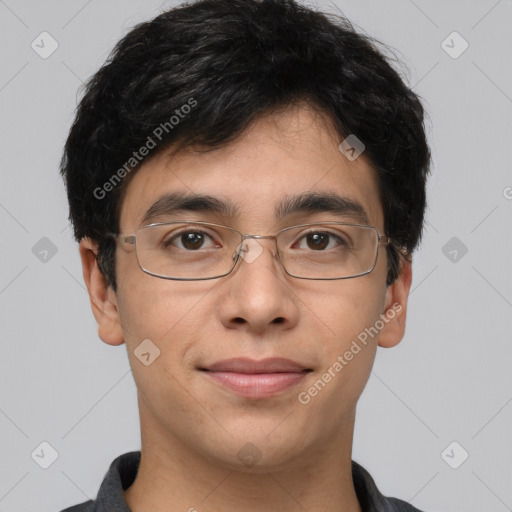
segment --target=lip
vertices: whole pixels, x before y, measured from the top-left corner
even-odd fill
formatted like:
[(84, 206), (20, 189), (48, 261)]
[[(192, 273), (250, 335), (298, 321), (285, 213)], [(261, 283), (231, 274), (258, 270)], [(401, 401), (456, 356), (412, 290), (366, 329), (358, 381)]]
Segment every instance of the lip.
[(273, 396), (293, 386), (302, 380), (312, 370), (294, 361), (283, 358), (270, 358), (258, 361), (246, 358), (235, 358), (233, 359), (219, 361), (200, 370), (208, 377), (217, 383), (241, 396), (248, 398), (265, 398)]

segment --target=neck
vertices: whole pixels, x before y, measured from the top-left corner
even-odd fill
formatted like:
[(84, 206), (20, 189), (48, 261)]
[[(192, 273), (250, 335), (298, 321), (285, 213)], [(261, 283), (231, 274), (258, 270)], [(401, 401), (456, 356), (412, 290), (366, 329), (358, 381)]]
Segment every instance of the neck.
[(306, 510), (310, 512), (362, 512), (353, 485), (351, 466), (351, 453), (353, 434), (353, 415), (348, 425), (340, 427), (331, 439), (296, 456), (294, 460), (275, 465), (264, 465), (256, 464), (250, 468), (228, 465), (190, 447), (156, 428), (148, 428), (141, 417), (142, 446), (140, 465), (135, 482), (125, 491), (125, 498), (131, 512), (172, 512), (176, 511), (201, 512), (215, 511), (232, 512), (243, 510), (247, 512), (293, 512)]

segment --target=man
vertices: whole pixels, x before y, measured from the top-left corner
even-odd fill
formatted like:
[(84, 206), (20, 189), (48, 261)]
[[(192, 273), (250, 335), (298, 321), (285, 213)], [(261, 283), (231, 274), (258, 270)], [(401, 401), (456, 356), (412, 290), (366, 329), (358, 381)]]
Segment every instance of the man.
[(113, 462), (95, 500), (71, 508), (67, 511), (345, 511), (417, 511), (406, 502), (381, 495), (369, 473), (351, 459), (356, 405), (370, 374), (377, 347), (393, 347), (403, 338), (411, 276), (411, 256), (421, 237), (430, 157), (423, 126), (423, 107), (371, 41), (355, 32), (347, 20), (315, 12), (291, 0), (202, 0), (167, 11), (148, 23), (139, 24), (119, 42), (109, 60), (88, 83), (65, 148), (62, 166), (86, 284), (101, 340), (113, 346), (125, 343), (137, 388), (141, 428), (141, 451), (122, 455)]

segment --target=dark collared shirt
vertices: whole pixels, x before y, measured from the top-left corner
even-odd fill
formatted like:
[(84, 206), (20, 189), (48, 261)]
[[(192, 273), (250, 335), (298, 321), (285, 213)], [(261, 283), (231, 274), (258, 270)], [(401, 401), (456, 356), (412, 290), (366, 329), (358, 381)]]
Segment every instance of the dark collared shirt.
[[(113, 461), (100, 487), (96, 500), (92, 500), (67, 508), (60, 512), (130, 512), (124, 497), (124, 491), (135, 481), (140, 461), (140, 450), (121, 455)], [(363, 467), (352, 460), (352, 475), (356, 493), (363, 512), (422, 512), (406, 502), (395, 498), (384, 497), (377, 488), (373, 479)]]

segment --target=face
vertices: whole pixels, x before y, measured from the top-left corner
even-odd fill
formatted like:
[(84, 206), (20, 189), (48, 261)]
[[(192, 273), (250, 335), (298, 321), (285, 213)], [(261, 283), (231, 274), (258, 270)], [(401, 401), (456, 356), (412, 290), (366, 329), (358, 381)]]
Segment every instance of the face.
[[(410, 268), (402, 272), (397, 282), (386, 288), (387, 261), (384, 246), (379, 249), (375, 270), (365, 276), (341, 280), (302, 280), (287, 275), (276, 256), (274, 239), (257, 240), (263, 251), (254, 260), (242, 259), (230, 275), (217, 279), (198, 281), (174, 281), (148, 275), (139, 268), (134, 250), (118, 248), (116, 263), (118, 290), (103, 289), (87, 259), (88, 241), (81, 244), (84, 272), (92, 296), (101, 339), (113, 345), (125, 342), (138, 391), (143, 437), (208, 457), (228, 467), (243, 467), (246, 453), (261, 458), (253, 470), (283, 467), (346, 442), (352, 431), (356, 404), (370, 373), (378, 343), (389, 347), (399, 342), (403, 334), (406, 298), (410, 281)], [(370, 224), (384, 235), (382, 210), (376, 176), (364, 155), (351, 162), (337, 149), (340, 141), (326, 119), (303, 105), (255, 121), (238, 140), (223, 148), (206, 153), (183, 152), (171, 157), (165, 152), (146, 162), (128, 184), (121, 208), (120, 222), (121, 234), (135, 234), (150, 207), (165, 194), (207, 195), (237, 206), (238, 212), (186, 211), (152, 217), (151, 223), (184, 218), (227, 225), (243, 233), (271, 235), (288, 226), (323, 221), (355, 222), (353, 216), (331, 211), (292, 211), (280, 219), (275, 216), (277, 206), (290, 197), (308, 193), (335, 194), (362, 206)], [(136, 355), (142, 340), (150, 340), (149, 348), (151, 364), (145, 365)], [(364, 338), (365, 330), (375, 325), (382, 315), (388, 315), (378, 325), (378, 334)]]

